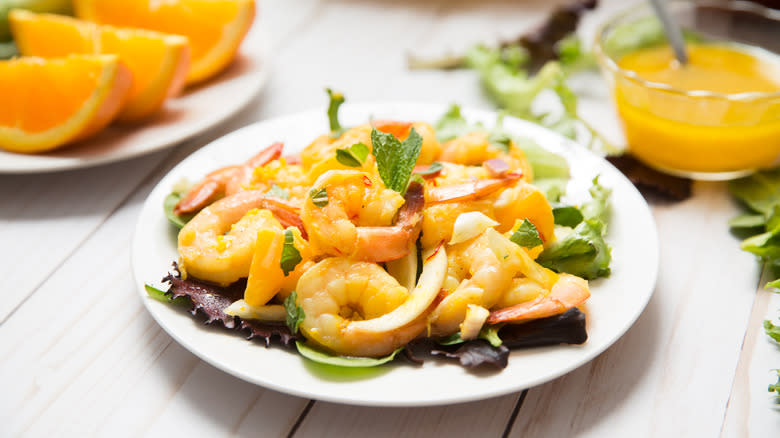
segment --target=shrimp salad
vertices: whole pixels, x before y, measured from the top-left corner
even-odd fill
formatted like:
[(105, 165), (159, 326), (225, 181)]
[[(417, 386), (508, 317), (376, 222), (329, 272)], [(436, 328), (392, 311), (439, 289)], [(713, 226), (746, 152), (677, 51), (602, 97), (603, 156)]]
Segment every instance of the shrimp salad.
[[(166, 200), (166, 214), (178, 230), (178, 256), (167, 292), (146, 286), (158, 299), (189, 297), (195, 315), (198, 310), (229, 328), (247, 328), (267, 341), (273, 334), (311, 360), (346, 366), (371, 366), (389, 361), (401, 351), (414, 362), (426, 354), (455, 358), (465, 365), (488, 363), (505, 367), (509, 348), (586, 342), (585, 313), (580, 310), (590, 296), (588, 280), (609, 275), (610, 249), (604, 240), (610, 190), (593, 181), (590, 201), (577, 205), (562, 204), (569, 169), (564, 159), (503, 130), (500, 117), (493, 129), (467, 122), (455, 105), (434, 124), (423, 121), (373, 120), (359, 126), (341, 127), (338, 114), (344, 95), (328, 90), (330, 130), (314, 140), (298, 154), (286, 154), (282, 143), (273, 143), (245, 162), (214, 170), (189, 187), (177, 187)], [(208, 301), (198, 294), (221, 298)]]

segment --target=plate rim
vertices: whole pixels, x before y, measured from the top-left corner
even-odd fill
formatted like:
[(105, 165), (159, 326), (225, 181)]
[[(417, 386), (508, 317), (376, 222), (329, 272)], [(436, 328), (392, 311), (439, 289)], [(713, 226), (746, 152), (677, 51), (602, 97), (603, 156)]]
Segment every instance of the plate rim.
[[(211, 117), (204, 123), (197, 124), (191, 131), (179, 136), (172, 136), (164, 141), (143, 149), (131, 150), (124, 148), (109, 154), (102, 154), (86, 160), (74, 161), (80, 159), (77, 155), (62, 158), (62, 161), (43, 161), (43, 165), (22, 167), (4, 167), (3, 160), (0, 159), (0, 175), (20, 175), (52, 173), (91, 168), (132, 159), (169, 149), (208, 131), (227, 121), (247, 107), (252, 100), (258, 96), (267, 83), (270, 75), (269, 54), (270, 49), (262, 31), (258, 31), (254, 37), (245, 39), (235, 57), (242, 56), (249, 58), (260, 65), (259, 69), (250, 70), (240, 77), (256, 76), (255, 86), (239, 96), (237, 104), (219, 112), (217, 117)], [(34, 161), (38, 157), (53, 160), (59, 157), (52, 157), (33, 154), (20, 154), (0, 149), (2, 153), (7, 154), (22, 155)], [(195, 93), (199, 92), (199, 88), (208, 88), (208, 80), (205, 84), (195, 84)], [(188, 93), (186, 87), (182, 93)], [(142, 125), (138, 129), (145, 129)]]
[[(151, 207), (153, 196), (162, 186), (163, 182), (170, 178), (187, 165), (188, 160), (195, 155), (212, 148), (221, 143), (229, 144), (231, 137), (241, 137), (244, 131), (251, 131), (265, 125), (290, 119), (310, 117), (323, 111), (317, 109), (309, 109), (267, 119), (250, 124), (222, 136), (185, 158), (165, 174), (158, 182), (145, 200), (134, 230), (131, 253), (131, 266), (138, 293), (147, 311), (164, 331), (189, 352), (218, 369), (252, 384), (300, 397), (347, 405), (386, 407), (416, 407), (463, 403), (497, 397), (524, 390), (556, 379), (590, 362), (611, 347), (633, 326), (644, 311), (653, 295), (657, 285), (660, 263), (660, 246), (657, 227), (649, 205), (632, 183), (610, 162), (588, 150), (583, 146), (539, 125), (509, 116), (515, 123), (546, 131), (548, 135), (556, 137), (561, 144), (561, 148), (572, 151), (568, 159), (583, 153), (596, 159), (611, 170), (634, 197), (641, 201), (642, 214), (648, 221), (652, 254), (651, 281), (646, 285), (647, 291), (642, 295), (634, 313), (627, 318), (625, 326), (609, 335), (600, 347), (588, 352), (584, 358), (571, 362), (552, 373), (532, 379), (519, 386), (513, 386), (486, 393), (469, 393), (454, 398), (415, 400), (386, 400), (364, 399), (358, 400), (353, 397), (306, 391), (278, 384), (270, 380), (259, 380), (255, 377), (238, 369), (232, 368), (223, 360), (218, 360), (199, 350), (167, 326), (161, 315), (150, 306), (156, 304), (165, 305), (149, 298), (143, 285), (151, 279), (144, 279), (139, 275), (136, 260), (139, 249), (139, 234), (147, 209)], [(442, 115), (449, 105), (442, 103), (399, 101), (366, 102), (346, 103), (342, 108), (371, 115), (366, 109), (387, 107), (394, 108), (414, 107), (418, 112), (432, 112), (435, 108)], [(470, 114), (488, 114), (497, 117), (498, 111), (461, 105), (461, 111), (468, 119)], [(159, 205), (160, 210), (157, 215), (165, 220)], [(227, 336), (237, 336), (232, 332)]]

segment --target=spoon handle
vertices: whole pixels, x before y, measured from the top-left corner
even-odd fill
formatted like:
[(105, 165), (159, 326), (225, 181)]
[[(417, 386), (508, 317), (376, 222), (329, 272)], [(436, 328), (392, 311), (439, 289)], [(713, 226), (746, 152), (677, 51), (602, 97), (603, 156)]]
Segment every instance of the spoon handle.
[(686, 64), (688, 61), (688, 56), (681, 30), (677, 23), (672, 18), (662, 0), (651, 0), (651, 4), (662, 24), (666, 35), (675, 53), (676, 57), (681, 64)]

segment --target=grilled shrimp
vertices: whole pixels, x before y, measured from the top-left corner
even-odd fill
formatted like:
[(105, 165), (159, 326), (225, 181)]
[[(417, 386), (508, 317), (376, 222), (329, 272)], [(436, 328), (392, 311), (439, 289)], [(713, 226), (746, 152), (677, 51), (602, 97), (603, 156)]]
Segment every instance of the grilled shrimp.
[(300, 327), (303, 334), (308, 340), (330, 351), (343, 355), (372, 357), (386, 355), (409, 342), (425, 330), (427, 315), (446, 274), (446, 252), (442, 247), (428, 258), (417, 286), (411, 291), (401, 285), (379, 265), (340, 257), (325, 259), (307, 270), (297, 282), (297, 304), (303, 308), (305, 316)]
[[(386, 188), (378, 177), (365, 172), (350, 170), (333, 170), (320, 175), (312, 189), (312, 193), (324, 191), (326, 199), (319, 207), (310, 196), (305, 201), (302, 212), (303, 223), (313, 245), (321, 252), (329, 255), (350, 257), (359, 260), (376, 262), (394, 260), (405, 256), (409, 251), (409, 243), (415, 241), (419, 234), (420, 212), (423, 206), (422, 187), (418, 184), (411, 184), (405, 199), (396, 192)], [(398, 219), (395, 224), (391, 223), (396, 215)]]
[(227, 285), (243, 277), (247, 277), (255, 249), (258, 231), (263, 229), (282, 230), (282, 226), (301, 226), (296, 208), (279, 200), (266, 197), (264, 193), (256, 191), (243, 191), (217, 201), (202, 210), (180, 230), (178, 237), (178, 249), (180, 257), (180, 267), (187, 273), (197, 278), (223, 285)]
[(506, 163), (509, 172), (517, 172), (524, 175), (530, 181), (532, 177), (532, 170), (522, 150), (510, 140), (508, 144), (500, 145), (491, 142), (487, 133), (478, 131), (466, 134), (448, 141), (441, 145), (441, 153), (438, 160), (466, 165), (480, 165), (492, 159), (499, 159)]
[(235, 194), (251, 181), (252, 173), (255, 169), (279, 158), (283, 148), (283, 143), (276, 142), (272, 144), (244, 163), (240, 165), (227, 166), (209, 173), (203, 180), (190, 189), (174, 208), (174, 212), (178, 215), (195, 213), (211, 203), (222, 197)]

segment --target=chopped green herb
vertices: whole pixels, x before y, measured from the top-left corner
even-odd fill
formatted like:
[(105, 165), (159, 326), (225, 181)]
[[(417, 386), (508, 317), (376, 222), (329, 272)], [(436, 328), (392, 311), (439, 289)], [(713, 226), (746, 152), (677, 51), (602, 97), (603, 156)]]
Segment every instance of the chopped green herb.
[(305, 318), (305, 314), (303, 308), (297, 304), (297, 295), (296, 291), (292, 291), (288, 297), (284, 301), (284, 305), (286, 312), (286, 323), (293, 334), (298, 333), (300, 324), (302, 323)]
[(289, 200), (290, 196), (289, 191), (283, 188), (276, 184), (273, 184), (269, 190), (265, 193), (269, 196), (274, 197), (285, 200)]
[(309, 195), (315, 205), (320, 208), (325, 207), (328, 203), (328, 196), (326, 188), (318, 189), (310, 189)]
[(524, 219), (518, 229), (514, 232), (510, 238), (511, 241), (522, 247), (533, 248), (544, 243), (543, 242), (537, 229), (528, 219)]
[(342, 93), (333, 91), (329, 88), (326, 89), (330, 100), (327, 112), (332, 138), (338, 138), (346, 129), (341, 126), (338, 115), (340, 106), (346, 101)]
[(552, 210), (554, 217), (554, 223), (557, 225), (565, 226), (573, 228), (577, 226), (584, 219), (583, 215), (578, 208), (568, 205), (555, 205)]
[(370, 151), (368, 147), (362, 143), (357, 143), (346, 149), (338, 149), (336, 152), (336, 158), (338, 162), (346, 166), (353, 167), (361, 167), (365, 161)]
[(299, 252), (294, 245), (294, 235), (291, 229), (284, 230), (284, 242), (282, 250), (280, 265), (285, 275), (286, 276), (303, 260)]
[(439, 162), (433, 162), (428, 168), (414, 173), (414, 175), (421, 176), (421, 177), (435, 174), (439, 172), (443, 169), (443, 165)]
[(378, 358), (337, 356), (311, 347), (303, 342), (296, 341), (296, 345), (299, 353), (306, 358), (315, 362), (330, 365), (342, 367), (356, 368), (373, 367), (384, 364), (393, 360), (398, 353), (403, 350), (403, 346), (386, 356)]
[(408, 138), (402, 142), (392, 134), (379, 131), (374, 128), (371, 134), (373, 152), (376, 158), (378, 171), (383, 181), (387, 187), (403, 195), (406, 191), (413, 169), (419, 156), (422, 143), (422, 138), (413, 127)]

